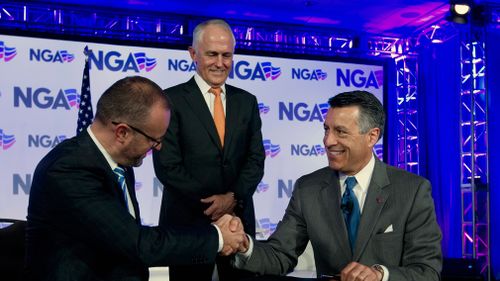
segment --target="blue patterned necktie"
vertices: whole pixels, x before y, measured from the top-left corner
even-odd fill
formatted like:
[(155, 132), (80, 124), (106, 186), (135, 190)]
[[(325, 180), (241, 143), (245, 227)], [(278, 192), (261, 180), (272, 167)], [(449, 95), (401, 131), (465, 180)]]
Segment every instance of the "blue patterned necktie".
[(353, 189), (357, 182), (355, 177), (347, 177), (345, 182), (346, 188), (344, 193), (342, 197), (341, 206), (343, 213), (345, 222), (347, 227), (351, 250), (354, 251), (360, 217), (360, 210), (358, 201), (354, 193)]
[(125, 204), (125, 205), (128, 211), (128, 209), (127, 186), (125, 176), (125, 171), (124, 169), (120, 167), (116, 167), (113, 171), (117, 176), (120, 187), (122, 190), (124, 196)]

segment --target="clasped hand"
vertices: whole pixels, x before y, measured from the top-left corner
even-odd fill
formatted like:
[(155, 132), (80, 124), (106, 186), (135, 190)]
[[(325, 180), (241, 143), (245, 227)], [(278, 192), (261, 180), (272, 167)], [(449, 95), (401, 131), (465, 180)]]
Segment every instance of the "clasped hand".
[(221, 216), (218, 220), (214, 222), (219, 228), (222, 234), (224, 243), (221, 251), (221, 255), (227, 256), (233, 254), (237, 252), (244, 252), (248, 249), (249, 241), (247, 236), (244, 231), (242, 221), (237, 217), (226, 214)]
[(211, 204), (204, 212), (205, 215), (210, 217), (212, 221), (215, 221), (222, 217), (222, 215), (227, 214), (232, 214), (236, 205), (236, 201), (232, 192), (228, 192), (224, 194), (213, 195), (209, 197), (201, 199), (201, 203)]

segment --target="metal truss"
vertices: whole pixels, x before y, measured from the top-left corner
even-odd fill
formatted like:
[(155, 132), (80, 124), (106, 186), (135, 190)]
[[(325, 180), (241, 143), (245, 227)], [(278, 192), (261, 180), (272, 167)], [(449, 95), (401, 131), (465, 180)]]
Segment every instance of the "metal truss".
[(0, 3), (0, 25), (4, 28), (49, 33), (75, 35), (86, 37), (94, 37), (153, 42), (185, 43), (185, 17), (172, 15), (164, 16), (150, 12), (137, 13), (133, 11), (115, 9), (111, 11), (103, 8), (96, 8), (85, 6), (68, 5), (49, 3), (25, 2)]
[(254, 50), (264, 50), (282, 53), (300, 53), (307, 54), (340, 55), (351, 53), (357, 49), (357, 42), (358, 38), (353, 36), (344, 34), (330, 30), (326, 30), (307, 28), (295, 26), (280, 27), (278, 28), (272, 25), (249, 24), (245, 22), (236, 22), (231, 24), (236, 38), (238, 42), (238, 48)]
[(431, 43), (436, 44), (440, 44), (445, 42), (451, 39), (459, 34), (459, 30), (457, 28), (455, 24), (444, 19), (443, 19), (421, 30), (415, 35), (416, 39), (416, 46), (423, 44), (427, 44)]
[(485, 37), (485, 29), (472, 26), (469, 30), (462, 32), (461, 37), (460, 58), (461, 68), (461, 107), (460, 114), (461, 128), (460, 132), (461, 140), (461, 195), (462, 217), (462, 257), (477, 259), (481, 267), (481, 272), (490, 280), (489, 224), (490, 220), (489, 209), (489, 195), (488, 150), (487, 140), (488, 132), (487, 120), (488, 110), (486, 76)]
[[(114, 9), (111, 11), (104, 8), (50, 3), (51, 2), (17, 1), (16, 2), (0, 3), (0, 26), (5, 29), (12, 29), (37, 32), (74, 35), (86, 37), (103, 38), (144, 42), (186, 45), (190, 45), (192, 29), (204, 18), (145, 11), (135, 11)], [(411, 55), (416, 41), (411, 39), (353, 34), (342, 30), (292, 25), (279, 25), (271, 23), (261, 23), (237, 20), (230, 20), (237, 42), (237, 49), (254, 50), (262, 50), (280, 53), (293, 53), (314, 54), (330, 56), (369, 56), (394, 57), (402, 54)]]
[(440, 21), (420, 30), (410, 38), (391, 41), (390, 39), (378, 39), (375, 44), (386, 43), (382, 51), (394, 58), (396, 69), (397, 116), (398, 132), (397, 130), (398, 144), (397, 166), (402, 169), (418, 174), (420, 173), (419, 149), (418, 114), (418, 77), (417, 54), (416, 50), (419, 46), (429, 44), (439, 44), (447, 41), (457, 35), (458, 33), (454, 26), (445, 20)]
[(398, 146), (397, 165), (399, 168), (407, 170), (414, 173), (419, 174), (419, 153), (418, 114), (418, 109), (417, 99), (418, 95), (417, 78), (417, 62), (416, 58), (403, 55), (395, 58), (397, 80), (396, 81), (397, 103), (397, 120), (398, 124), (397, 128)]

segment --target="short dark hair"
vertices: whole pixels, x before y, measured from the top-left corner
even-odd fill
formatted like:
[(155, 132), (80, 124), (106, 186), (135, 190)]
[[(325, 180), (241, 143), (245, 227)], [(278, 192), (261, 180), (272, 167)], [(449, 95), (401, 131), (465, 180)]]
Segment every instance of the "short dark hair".
[(170, 110), (171, 104), (162, 90), (155, 82), (147, 78), (139, 76), (130, 76), (117, 81), (106, 90), (97, 102), (96, 119), (105, 124), (113, 121), (120, 122), (125, 122), (129, 124), (138, 126), (146, 122), (149, 116), (152, 106), (157, 103), (161, 103), (166, 110)]
[(367, 133), (370, 129), (379, 128), (380, 132), (379, 139), (383, 136), (385, 123), (385, 112), (383, 106), (377, 97), (375, 97), (372, 93), (365, 91), (361, 91), (357, 91), (343, 92), (329, 99), (328, 102), (331, 108), (354, 106), (358, 106), (360, 110), (359, 117), (357, 121), (360, 129), (360, 133)]

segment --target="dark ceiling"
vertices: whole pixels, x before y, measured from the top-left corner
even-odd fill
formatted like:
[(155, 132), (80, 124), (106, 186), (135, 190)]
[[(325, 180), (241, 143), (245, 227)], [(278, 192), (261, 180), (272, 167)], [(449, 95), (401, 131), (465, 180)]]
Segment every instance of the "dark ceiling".
[[(282, 24), (304, 25), (308, 27), (331, 28), (349, 32), (401, 37), (414, 35), (416, 31), (445, 19), (449, 9), (449, 1), (425, 0), (290, 0), (111, 0), (53, 0), (44, 2), (71, 4), (119, 9), (161, 12), (203, 17), (248, 20), (259, 22)], [(500, 0), (476, 0), (476, 4), (487, 5), (500, 5)]]
[(56, 2), (83, 5), (157, 11), (187, 15), (258, 21), (282, 23), (334, 28), (347, 31), (364, 32), (380, 35), (409, 35), (418, 29), (443, 19), (449, 8), (448, 1), (410, 0), (385, 0), (381, 1), (369, 0), (243, 0), (124, 0), (104, 1), (100, 0), (58, 0), (49, 2)]

